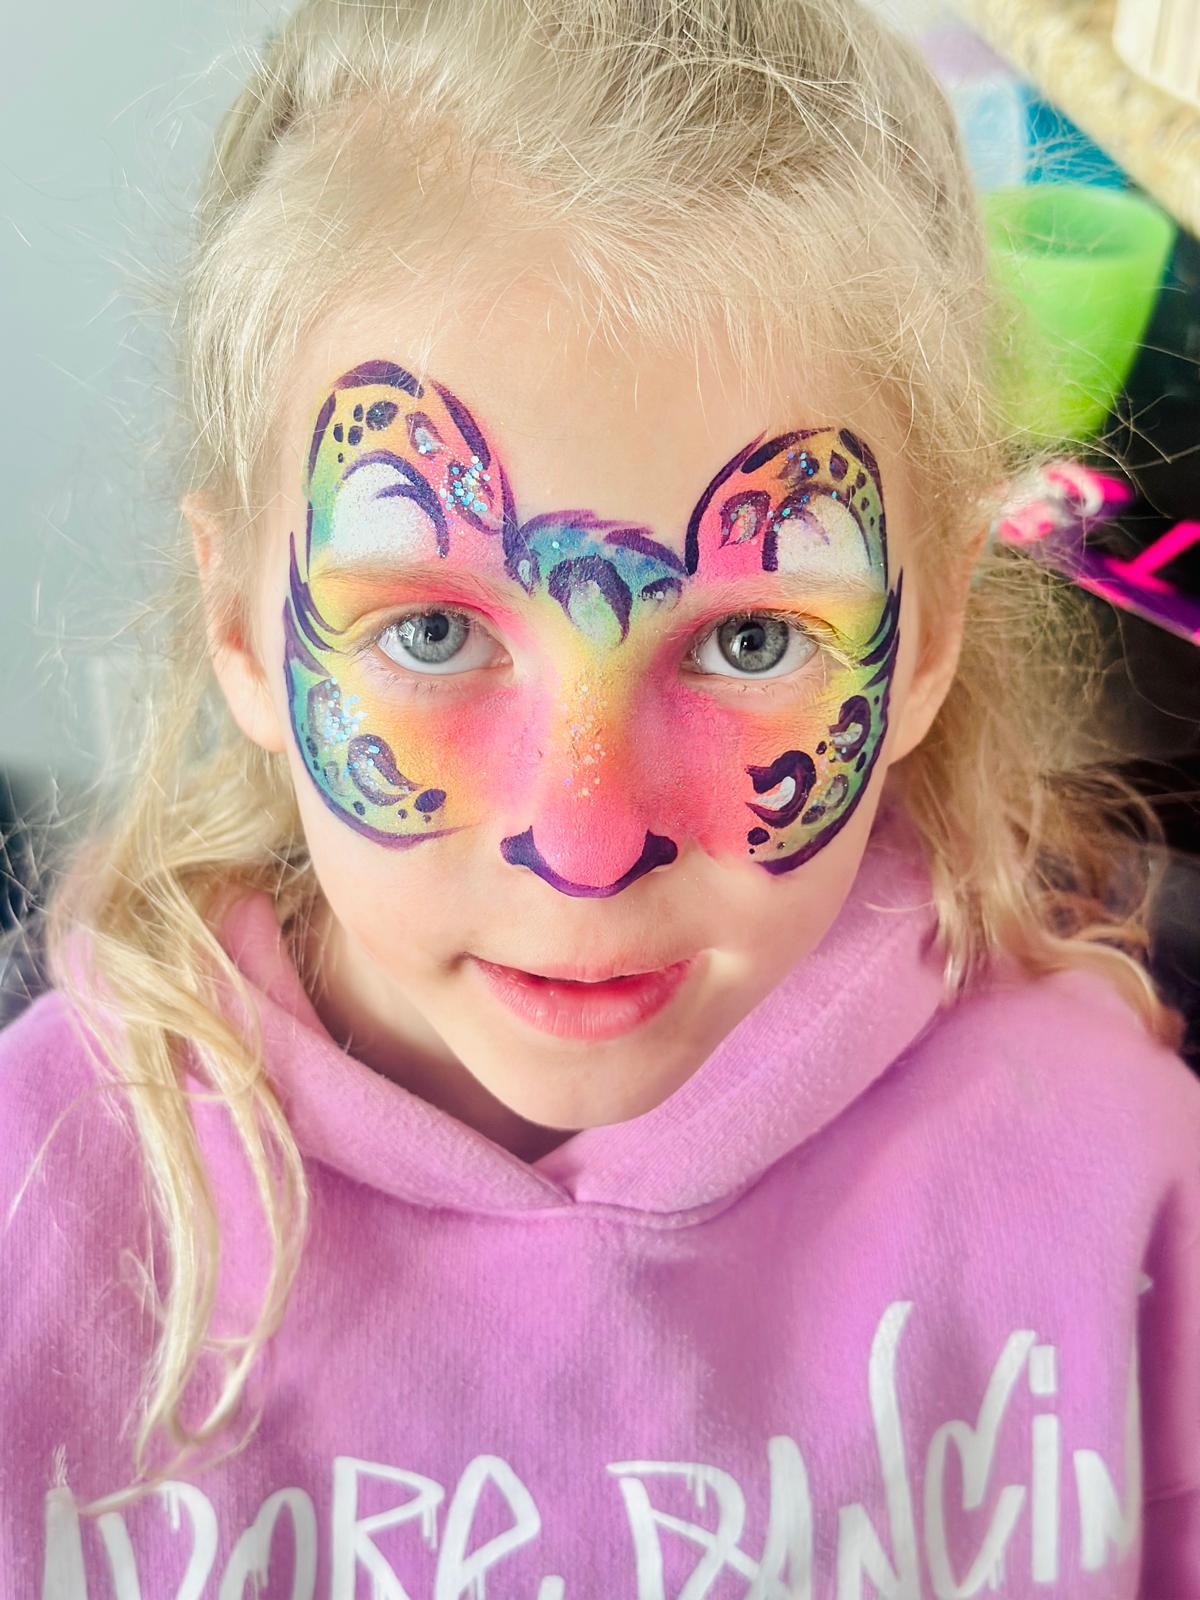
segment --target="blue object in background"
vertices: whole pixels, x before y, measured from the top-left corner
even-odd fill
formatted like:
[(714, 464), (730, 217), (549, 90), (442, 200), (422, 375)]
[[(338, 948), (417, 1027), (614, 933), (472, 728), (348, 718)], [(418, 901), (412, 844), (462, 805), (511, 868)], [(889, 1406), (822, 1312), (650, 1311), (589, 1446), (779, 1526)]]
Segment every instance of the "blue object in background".
[(980, 192), (1013, 187), (1024, 181), (1028, 158), (1029, 123), (1024, 82), (976, 33), (960, 24), (936, 26), (923, 34), (920, 42), (925, 57), (941, 83), (953, 107), (963, 137), (964, 151), (976, 189)]
[(1126, 172), (1082, 130), (1055, 106), (1037, 96), (1029, 87), (1025, 85), (1027, 153), (1024, 181), (1028, 183), (1050, 182), (1094, 185), (1118, 189), (1130, 188), (1130, 181)]
[(1028, 156), (1028, 120), (1020, 82), (1012, 76), (997, 74), (975, 79), (955, 87), (951, 96), (965, 143), (967, 157), (976, 189), (981, 192), (1015, 187), (1025, 180)]
[(978, 192), (1044, 182), (1096, 185), (1123, 190), (1131, 185), (1126, 174), (1077, 124), (1039, 94), (1036, 88), (971, 29), (958, 23), (934, 27), (921, 35), (921, 48), (952, 103), (962, 132), (968, 164)]

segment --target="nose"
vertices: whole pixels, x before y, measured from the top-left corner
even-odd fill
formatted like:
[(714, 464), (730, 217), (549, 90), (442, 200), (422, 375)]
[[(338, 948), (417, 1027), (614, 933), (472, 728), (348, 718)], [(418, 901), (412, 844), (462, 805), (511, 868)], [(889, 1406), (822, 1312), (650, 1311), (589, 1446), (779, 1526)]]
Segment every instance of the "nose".
[(606, 897), (619, 892), (656, 867), (669, 864), (678, 854), (677, 846), (669, 838), (646, 831), (642, 849), (636, 861), (618, 877), (607, 883), (596, 883), (569, 879), (553, 868), (537, 846), (532, 827), (519, 835), (509, 836), (501, 841), (501, 850), (505, 860), (514, 865), (527, 867), (561, 893), (585, 897)]
[(619, 893), (659, 866), (669, 865), (679, 854), (675, 839), (652, 828), (656, 786), (644, 747), (630, 732), (637, 724), (637, 711), (621, 688), (592, 671), (573, 688), (541, 739), (542, 756), (529, 792), (531, 805), (530, 826), (500, 840), (502, 857), (511, 865), (528, 869), (562, 894), (599, 898)]

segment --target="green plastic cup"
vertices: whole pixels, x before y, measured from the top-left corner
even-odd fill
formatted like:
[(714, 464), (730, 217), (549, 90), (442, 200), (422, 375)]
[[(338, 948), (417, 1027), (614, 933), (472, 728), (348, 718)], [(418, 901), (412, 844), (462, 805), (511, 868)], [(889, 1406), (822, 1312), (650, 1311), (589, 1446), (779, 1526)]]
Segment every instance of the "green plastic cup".
[(1046, 183), (991, 191), (981, 197), (994, 282), (1016, 301), (1015, 343), (999, 360), (999, 393), (1014, 426), (1047, 441), (1080, 442), (1092, 437), (1105, 421), (1130, 369), (1154, 307), (1176, 231), (1175, 222), (1150, 201), (1128, 192), (1095, 186)]

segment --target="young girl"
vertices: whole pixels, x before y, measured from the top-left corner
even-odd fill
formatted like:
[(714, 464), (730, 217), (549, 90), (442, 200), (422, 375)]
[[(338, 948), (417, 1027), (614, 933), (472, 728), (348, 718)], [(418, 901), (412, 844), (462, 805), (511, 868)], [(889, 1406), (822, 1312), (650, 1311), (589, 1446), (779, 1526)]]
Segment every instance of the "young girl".
[(846, 0), (306, 0), (268, 49), (220, 131), (182, 301), (188, 579), (168, 609), (168, 665), (128, 794), (59, 878), (48, 931), (55, 986), (0, 1038), (5, 1221), (0, 1543), (6, 1596), (457, 1597), (821, 1600), (974, 1596), (1181, 1600), (1200, 1593), (1200, 1094), (1144, 967), (1144, 896), (1127, 843), (1129, 800), (1094, 761), (1081, 619), (984, 538), (1007, 462), (987, 379), (994, 329), (977, 219), (945, 100), (916, 54)]

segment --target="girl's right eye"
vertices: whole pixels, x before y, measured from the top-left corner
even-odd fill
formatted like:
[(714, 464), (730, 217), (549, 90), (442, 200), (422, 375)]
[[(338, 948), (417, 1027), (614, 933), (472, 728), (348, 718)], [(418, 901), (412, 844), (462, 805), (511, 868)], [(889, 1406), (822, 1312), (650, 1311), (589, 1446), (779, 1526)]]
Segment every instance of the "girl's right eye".
[(460, 612), (438, 609), (432, 609), (402, 617), (385, 627), (375, 640), (382, 653), (396, 664), (415, 673), (432, 676), (445, 676), (464, 672), (489, 665), (496, 642), (475, 625), (471, 618)]

